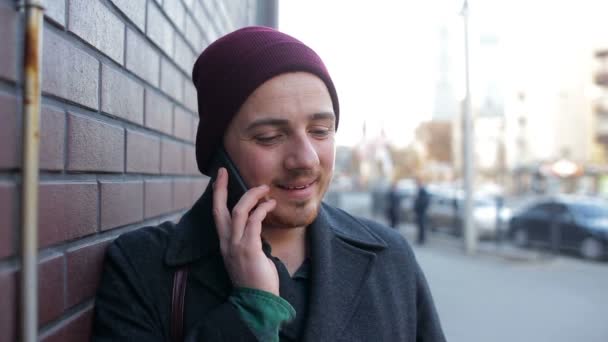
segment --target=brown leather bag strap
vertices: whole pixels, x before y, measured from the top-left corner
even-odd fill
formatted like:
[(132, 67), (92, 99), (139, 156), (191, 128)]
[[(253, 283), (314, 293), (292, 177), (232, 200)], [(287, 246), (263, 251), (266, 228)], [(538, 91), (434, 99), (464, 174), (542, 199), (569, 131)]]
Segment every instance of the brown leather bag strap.
[(184, 338), (183, 334), (184, 318), (184, 309), (186, 286), (187, 284), (188, 270), (187, 266), (177, 269), (174, 275), (172, 296), (171, 317), (171, 342), (182, 342)]

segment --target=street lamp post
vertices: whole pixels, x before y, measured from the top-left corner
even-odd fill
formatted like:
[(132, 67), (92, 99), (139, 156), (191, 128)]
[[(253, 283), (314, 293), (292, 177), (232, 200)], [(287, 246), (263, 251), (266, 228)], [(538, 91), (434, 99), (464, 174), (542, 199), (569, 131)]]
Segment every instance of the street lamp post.
[(469, 12), (468, 1), (465, 0), (463, 6), (461, 14), (463, 16), (464, 28), (465, 75), (466, 91), (463, 118), (463, 164), (464, 186), (464, 224), (465, 250), (467, 254), (473, 254), (476, 252), (477, 242), (476, 230), (474, 225), (472, 212), (473, 206), (473, 199), (474, 161), (472, 141), (473, 130), (470, 87), (469, 82), (469, 57), (468, 34), (468, 20)]

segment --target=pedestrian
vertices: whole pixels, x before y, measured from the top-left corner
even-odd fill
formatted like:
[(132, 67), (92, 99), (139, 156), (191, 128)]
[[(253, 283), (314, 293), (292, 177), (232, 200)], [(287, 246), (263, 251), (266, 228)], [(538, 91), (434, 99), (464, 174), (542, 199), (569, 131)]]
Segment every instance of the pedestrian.
[(400, 215), (401, 197), (398, 191), (397, 182), (393, 182), (390, 187), (387, 193), (386, 198), (386, 214), (389, 224), (392, 228), (397, 229), (399, 224), (400, 219)]
[(430, 196), (422, 180), (419, 176), (417, 179), (417, 184), (418, 188), (416, 196), (414, 203), (414, 211), (416, 215), (416, 222), (418, 230), (417, 241), (418, 244), (422, 245), (425, 243), (426, 227), (426, 223), (427, 219), (426, 215), (430, 200)]
[[(370, 220), (356, 217), (322, 202), (334, 169), (335, 135), (340, 116), (337, 93), (331, 78), (319, 56), (306, 45), (290, 36), (270, 28), (248, 27), (233, 32), (210, 44), (197, 59), (192, 74), (197, 93), (200, 120), (196, 141), (196, 160), (200, 171), (213, 178), (201, 197), (177, 224), (169, 222), (123, 234), (109, 246), (96, 302), (93, 341), (227, 341), (445, 341), (429, 288), (410, 247), (401, 235), (385, 226)], [(224, 166), (215, 170), (216, 160), (223, 160)]]

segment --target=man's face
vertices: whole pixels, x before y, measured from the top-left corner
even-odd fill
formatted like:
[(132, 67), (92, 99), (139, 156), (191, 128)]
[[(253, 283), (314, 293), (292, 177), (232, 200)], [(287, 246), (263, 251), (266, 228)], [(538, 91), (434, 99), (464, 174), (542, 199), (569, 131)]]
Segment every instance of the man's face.
[(332, 177), (335, 151), (335, 119), (331, 98), (323, 81), (312, 74), (303, 72), (292, 72), (277, 76), (265, 82), (250, 95), (230, 124), (224, 136), (224, 145), (228, 153), (235, 163), (246, 184), (251, 187), (266, 184), (270, 187), (269, 196), (277, 201), (276, 208), (269, 214), (264, 222), (265, 226), (281, 228), (303, 227), (311, 223), (317, 215), (322, 198)]

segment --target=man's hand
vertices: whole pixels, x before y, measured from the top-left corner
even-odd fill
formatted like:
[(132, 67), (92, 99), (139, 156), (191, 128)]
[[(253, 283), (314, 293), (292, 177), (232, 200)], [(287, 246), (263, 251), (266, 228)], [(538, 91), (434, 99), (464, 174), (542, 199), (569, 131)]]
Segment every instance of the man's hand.
[(213, 186), (213, 214), (219, 238), (220, 246), (225, 266), (234, 286), (254, 288), (279, 295), (279, 279), (275, 264), (263, 253), (261, 237), (262, 222), (268, 213), (276, 207), (276, 200), (263, 200), (269, 189), (266, 185), (251, 188), (241, 198), (230, 213), (227, 207), (227, 194), (228, 174), (224, 168), (220, 168), (215, 182)]

